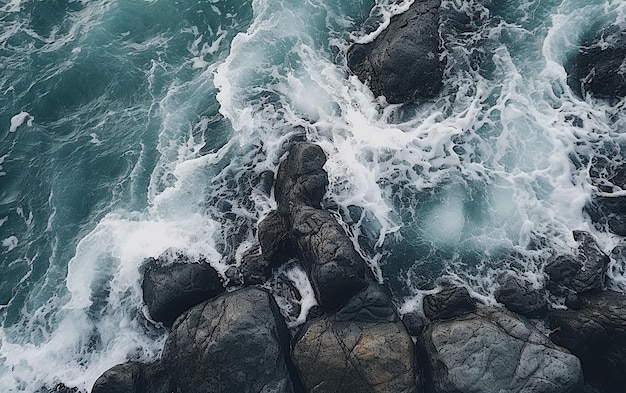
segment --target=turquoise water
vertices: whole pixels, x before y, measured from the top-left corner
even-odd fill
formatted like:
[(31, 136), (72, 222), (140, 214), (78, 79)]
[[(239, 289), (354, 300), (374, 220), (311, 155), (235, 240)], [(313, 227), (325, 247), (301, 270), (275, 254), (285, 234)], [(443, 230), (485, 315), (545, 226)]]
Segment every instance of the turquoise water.
[[(347, 70), (344, 53), (353, 41), (367, 42), (390, 16), (405, 9), (411, 1), (177, 1), (102, 0), (68, 1), (0, 0), (0, 271), (0, 382), (7, 392), (29, 392), (61, 382), (87, 390), (104, 370), (127, 359), (150, 361), (158, 357), (166, 331), (150, 322), (141, 302), (139, 266), (145, 258), (180, 249), (196, 259), (205, 258), (221, 273), (252, 244), (257, 221), (275, 207), (263, 173), (275, 170), (290, 138), (303, 134), (326, 150), (330, 185), (325, 204), (340, 215), (358, 247), (382, 280), (391, 284), (400, 301), (409, 302), (436, 285), (440, 274), (469, 286), (478, 295), (491, 302), (494, 280), (501, 271), (512, 270), (541, 287), (543, 262), (553, 253), (573, 248), (572, 229), (591, 230), (607, 252), (620, 240), (593, 227), (581, 209), (593, 193), (587, 167), (575, 165), (575, 157), (602, 157), (626, 142), (621, 132), (626, 124), (625, 105), (578, 98), (567, 85), (565, 69), (585, 35), (612, 24), (626, 26), (626, 6), (621, 0), (496, 2), (443, 0), (440, 31), (447, 63), (444, 90), (438, 99), (412, 106), (392, 106), (377, 98)], [(623, 261), (613, 261), (612, 287), (624, 288)]]

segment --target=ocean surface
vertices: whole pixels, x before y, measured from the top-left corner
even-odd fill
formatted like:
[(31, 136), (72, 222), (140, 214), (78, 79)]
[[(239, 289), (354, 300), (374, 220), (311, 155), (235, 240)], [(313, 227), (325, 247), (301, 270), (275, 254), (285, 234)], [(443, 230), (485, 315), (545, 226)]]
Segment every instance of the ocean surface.
[[(402, 311), (419, 306), (419, 299), (438, 285), (437, 277), (463, 284), (484, 301), (492, 304), (496, 278), (508, 270), (540, 287), (544, 284), (543, 267), (549, 256), (574, 250), (573, 230), (589, 230), (608, 254), (620, 239), (592, 225), (583, 208), (595, 190), (590, 178), (591, 163), (625, 157), (626, 104), (578, 97), (567, 84), (567, 70), (581, 42), (609, 25), (626, 28), (626, 3), (622, 0), (552, 0), (518, 1), (442, 0), (440, 31), (446, 64), (444, 86), (439, 98), (412, 105), (390, 105), (375, 96), (346, 67), (345, 53), (352, 42), (370, 42), (394, 14), (404, 11), (413, 1), (379, 0), (0, 0), (0, 384), (2, 392), (32, 392), (61, 383), (88, 391), (102, 371), (127, 360), (152, 361), (159, 356), (167, 331), (151, 321), (142, 303), (139, 268), (145, 258), (182, 252), (195, 261), (206, 261), (222, 272), (254, 244), (256, 223), (276, 206), (268, 190), (267, 171), (275, 171), (291, 140), (304, 137), (320, 145), (328, 155), (329, 190), (323, 205), (337, 214), (377, 276), (392, 287)], [(283, 300), (292, 327), (303, 321), (312, 294), (302, 269), (292, 263), (279, 273), (303, 290), (302, 309), (294, 317)], [(612, 259), (609, 272), (611, 288), (626, 290), (625, 261)]]

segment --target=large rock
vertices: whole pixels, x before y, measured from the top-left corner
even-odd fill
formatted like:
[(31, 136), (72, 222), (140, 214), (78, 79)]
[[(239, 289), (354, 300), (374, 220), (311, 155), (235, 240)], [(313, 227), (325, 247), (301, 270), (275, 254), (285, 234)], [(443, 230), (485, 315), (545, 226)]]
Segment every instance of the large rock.
[(208, 263), (178, 263), (163, 265), (159, 260), (149, 259), (145, 265), (142, 285), (144, 302), (147, 306), (151, 317), (156, 321), (160, 322), (169, 327), (179, 315), (191, 307), (223, 292), (224, 288), (217, 272)]
[(583, 231), (574, 231), (573, 235), (578, 244), (577, 254), (574, 256), (559, 256), (549, 261), (545, 268), (545, 272), (549, 278), (548, 286), (553, 293), (560, 294), (567, 294), (571, 292), (579, 294), (591, 292), (597, 292), (601, 290), (604, 284), (607, 266), (610, 260), (608, 256), (601, 251), (592, 235)]
[(584, 95), (588, 92), (597, 97), (604, 98), (620, 98), (626, 96), (626, 31), (621, 31), (615, 28), (609, 28), (602, 31), (595, 37), (582, 45), (572, 67), (569, 79), (570, 86)]
[(293, 358), (306, 391), (320, 393), (414, 393), (421, 392), (421, 380), (416, 370), (414, 350), (411, 338), (398, 317), (388, 296), (376, 285), (371, 285), (354, 297), (335, 315), (328, 315), (306, 324), (295, 342), (292, 354)]
[(548, 304), (544, 294), (534, 288), (528, 283), (514, 277), (509, 276), (504, 279), (502, 284), (495, 292), (495, 297), (497, 301), (505, 305), (506, 308), (515, 313), (531, 318), (540, 318), (546, 315), (548, 308)]
[(468, 290), (463, 287), (449, 287), (435, 294), (425, 296), (423, 305), (425, 316), (431, 320), (443, 319), (447, 319), (463, 315), (472, 312), (476, 310), (476, 301), (470, 297)]
[(289, 334), (275, 301), (266, 291), (256, 287), (248, 287), (241, 290), (225, 294), (200, 304), (190, 309), (177, 319), (165, 344), (162, 356), (162, 363), (184, 393), (226, 392), (251, 393), (286, 393), (294, 391), (291, 377), (289, 373)]
[(384, 95), (389, 103), (402, 103), (435, 97), (441, 91), (444, 65), (440, 58), (439, 25), (439, 16), (440, 0), (414, 1), (408, 11), (392, 18), (388, 27), (372, 42), (365, 44), (356, 44), (348, 51), (348, 66), (360, 79), (368, 84), (375, 95)]
[(584, 308), (580, 310), (553, 310), (550, 315), (550, 326), (553, 332), (550, 336), (555, 343), (567, 348), (581, 359), (586, 381), (597, 387), (602, 391), (608, 393), (614, 393), (623, 392), (626, 385), (626, 329), (626, 296), (615, 292), (605, 292), (600, 294), (585, 296), (583, 300)]
[(148, 364), (144, 364), (132, 362), (127, 362), (113, 367), (103, 373), (96, 381), (90, 393), (174, 393), (179, 392), (170, 375), (165, 372), (160, 362)]
[(454, 319), (434, 322), (429, 325), (424, 332), (421, 344), (428, 359), (427, 370), (431, 377), (432, 391), (436, 393), (570, 393), (578, 392), (582, 383), (582, 372), (579, 359), (564, 349), (558, 347), (531, 325), (506, 310), (487, 308)]

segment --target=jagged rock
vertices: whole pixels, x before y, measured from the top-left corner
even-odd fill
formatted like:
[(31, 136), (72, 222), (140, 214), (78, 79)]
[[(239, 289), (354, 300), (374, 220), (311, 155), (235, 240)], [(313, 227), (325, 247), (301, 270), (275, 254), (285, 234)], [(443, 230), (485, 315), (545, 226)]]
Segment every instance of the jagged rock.
[(427, 327), (420, 344), (427, 358), (427, 374), (431, 376), (432, 392), (437, 393), (498, 393), (502, 392), (521, 393), (577, 393), (582, 386), (582, 372), (579, 359), (564, 349), (558, 347), (531, 325), (505, 310), (493, 308), (483, 308), (475, 312), (449, 320), (431, 322)]
[(476, 301), (470, 297), (468, 290), (463, 287), (449, 287), (435, 294), (425, 296), (423, 305), (425, 316), (431, 320), (443, 319), (447, 319), (462, 315), (476, 310)]
[(365, 44), (355, 44), (348, 52), (348, 66), (362, 81), (367, 82), (375, 95), (384, 95), (389, 103), (402, 103), (435, 97), (441, 91), (444, 65), (440, 58), (439, 17), (440, 0), (415, 1), (406, 12), (392, 18), (388, 27), (372, 42)]
[(290, 234), (290, 225), (286, 216), (273, 210), (270, 214), (258, 224), (258, 237), (263, 256), (274, 266), (280, 265), (295, 255), (295, 247), (292, 242)]
[(364, 260), (355, 250), (351, 241), (347, 236), (343, 228), (328, 211), (302, 205), (293, 210), (291, 219), (293, 223), (292, 235), (298, 247), (302, 262), (307, 272), (319, 304), (325, 311), (334, 309), (361, 289), (366, 285), (366, 265)]
[(595, 196), (591, 204), (586, 207), (586, 210), (589, 214), (593, 222), (608, 226), (609, 230), (614, 233), (621, 236), (626, 236), (626, 196)]
[(579, 244), (576, 256), (559, 256), (549, 261), (545, 268), (545, 272), (549, 278), (548, 286), (551, 291), (557, 294), (567, 294), (572, 291), (580, 294), (590, 292), (596, 292), (601, 290), (604, 284), (606, 269), (610, 260), (608, 256), (601, 251), (592, 235), (583, 231), (573, 231), (574, 238)]
[(286, 393), (295, 391), (289, 371), (289, 334), (275, 301), (266, 291), (256, 287), (248, 287), (206, 301), (190, 309), (177, 319), (165, 344), (162, 356), (163, 366), (173, 377), (183, 393), (226, 392), (254, 393), (263, 392), (273, 392)]
[(533, 288), (530, 284), (511, 276), (507, 276), (504, 280), (503, 284), (495, 291), (495, 297), (497, 301), (505, 305), (506, 308), (515, 313), (531, 318), (539, 318), (546, 315), (548, 308), (548, 304), (543, 294), (539, 291)]
[(142, 284), (143, 296), (151, 317), (156, 321), (160, 322), (169, 327), (179, 315), (191, 307), (225, 291), (218, 274), (211, 266), (205, 263), (176, 263), (162, 266), (158, 260), (150, 259), (144, 266), (144, 275)]
[(256, 285), (265, 283), (271, 275), (271, 262), (262, 254), (258, 247), (254, 247), (243, 255), (241, 263), (238, 270), (241, 277), (242, 285)]
[(584, 95), (588, 92), (595, 96), (603, 98), (620, 98), (626, 96), (626, 31), (621, 31), (615, 28), (609, 28), (602, 31), (595, 37), (582, 45), (574, 62), (573, 68), (570, 72), (569, 82), (571, 87)]
[(50, 389), (48, 389), (44, 388), (39, 390), (38, 393), (80, 393), (79, 389), (75, 387), (71, 388), (62, 383), (58, 383), (54, 388)]
[(421, 379), (416, 370), (414, 349), (411, 338), (398, 317), (389, 298), (377, 285), (370, 285), (352, 299), (334, 315), (327, 315), (307, 323), (296, 339), (292, 354), (293, 358), (306, 391), (320, 393), (354, 393), (414, 393), (421, 392)]
[(564, 347), (580, 358), (585, 375), (586, 381), (598, 388), (602, 392), (613, 393), (623, 392), (626, 385), (626, 375), (623, 371), (626, 367), (626, 295), (614, 292), (605, 292), (598, 294), (585, 296), (583, 301), (584, 307), (580, 310), (553, 310), (549, 315), (550, 327), (554, 332), (549, 336), (555, 343)]
[(156, 362), (149, 364), (144, 364), (132, 362), (127, 362), (113, 367), (102, 374), (96, 381), (92, 389), (91, 393), (174, 393), (179, 392), (170, 375), (165, 372), (160, 362)]

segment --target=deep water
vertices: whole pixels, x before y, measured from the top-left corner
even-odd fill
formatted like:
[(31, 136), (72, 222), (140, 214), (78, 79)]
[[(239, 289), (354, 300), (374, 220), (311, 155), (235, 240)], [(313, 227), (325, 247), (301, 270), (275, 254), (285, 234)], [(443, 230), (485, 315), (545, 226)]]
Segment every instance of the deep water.
[[(554, 253), (570, 252), (575, 245), (571, 232), (578, 229), (592, 232), (607, 253), (620, 239), (591, 224), (583, 209), (593, 193), (589, 163), (601, 160), (616, 162), (626, 147), (626, 104), (579, 97), (568, 87), (566, 70), (584, 39), (613, 24), (626, 29), (626, 3), (622, 0), (442, 1), (440, 31), (446, 64), (444, 89), (438, 98), (412, 105), (388, 105), (348, 72), (344, 57), (350, 43), (371, 41), (392, 15), (406, 9), (412, 1), (323, 0), (178, 0), (0, 0), (0, 385), (5, 392), (33, 392), (60, 382), (87, 390), (105, 369), (127, 360), (150, 361), (159, 356), (166, 330), (150, 322), (141, 300), (139, 267), (145, 258), (179, 250), (198, 260), (207, 260), (221, 273), (254, 243), (256, 222), (276, 206), (267, 189), (267, 171), (275, 170), (291, 139), (305, 137), (325, 149), (330, 183), (324, 206), (336, 212), (378, 277), (391, 285), (401, 307), (410, 308), (443, 278), (465, 284), (486, 302), (493, 302), (494, 281), (503, 271), (511, 271), (541, 287), (543, 263)], [(611, 260), (610, 287), (626, 290), (623, 261)], [(281, 273), (305, 290), (308, 286), (301, 270), (293, 264)]]

